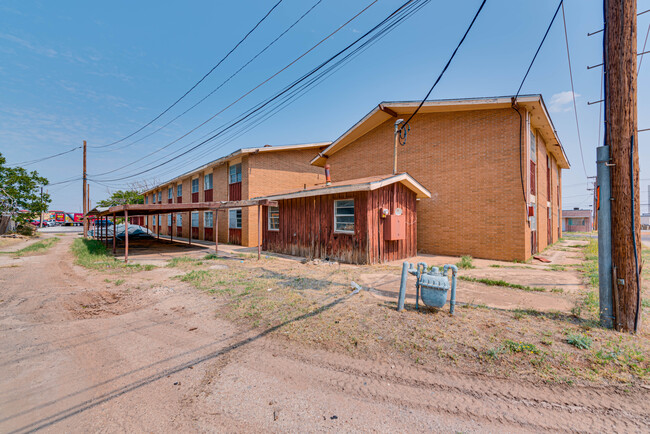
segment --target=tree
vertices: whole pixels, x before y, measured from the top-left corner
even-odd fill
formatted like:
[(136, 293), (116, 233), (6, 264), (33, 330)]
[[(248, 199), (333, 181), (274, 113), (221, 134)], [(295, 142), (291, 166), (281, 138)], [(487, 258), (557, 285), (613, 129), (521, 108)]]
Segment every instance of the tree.
[(17, 223), (23, 223), (46, 211), (51, 201), (49, 194), (43, 193), (41, 197), (41, 187), (46, 185), (50, 182), (35, 171), (29, 172), (21, 167), (9, 167), (5, 165), (6, 160), (0, 152), (0, 190), (2, 190), (2, 195), (5, 199), (0, 201), (1, 212), (13, 214)]
[(118, 190), (113, 192), (109, 198), (105, 200), (98, 201), (96, 206), (107, 207), (120, 205), (127, 204), (144, 204), (144, 196), (137, 191), (131, 190)]

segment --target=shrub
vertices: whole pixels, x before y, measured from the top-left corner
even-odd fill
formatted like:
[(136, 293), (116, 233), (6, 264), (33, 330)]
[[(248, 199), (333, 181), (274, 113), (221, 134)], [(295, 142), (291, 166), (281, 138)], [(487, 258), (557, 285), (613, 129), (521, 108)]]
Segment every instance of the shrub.
[(574, 346), (579, 349), (589, 349), (592, 343), (592, 339), (587, 336), (583, 334), (569, 334), (567, 337), (567, 343)]
[(460, 269), (471, 269), (475, 268), (472, 263), (473, 259), (472, 256), (467, 255), (463, 256), (462, 256), (460, 261), (456, 263), (456, 266)]

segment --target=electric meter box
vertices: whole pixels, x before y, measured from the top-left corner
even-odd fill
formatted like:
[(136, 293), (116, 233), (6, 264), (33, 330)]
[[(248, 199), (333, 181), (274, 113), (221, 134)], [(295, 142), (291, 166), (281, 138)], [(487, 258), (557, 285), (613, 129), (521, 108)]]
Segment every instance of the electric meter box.
[(403, 215), (394, 215), (394, 214), (386, 217), (384, 224), (384, 239), (388, 241), (401, 240), (405, 240), (405, 219)]

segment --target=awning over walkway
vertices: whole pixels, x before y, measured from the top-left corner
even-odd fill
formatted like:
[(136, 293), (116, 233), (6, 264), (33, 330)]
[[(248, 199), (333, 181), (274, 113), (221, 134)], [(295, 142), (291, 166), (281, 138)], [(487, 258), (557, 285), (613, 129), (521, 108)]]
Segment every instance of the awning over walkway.
[(254, 200), (228, 201), (200, 202), (192, 203), (133, 204), (127, 204), (109, 207), (97, 207), (87, 213), (86, 216), (111, 216), (114, 214), (122, 215), (127, 211), (129, 216), (140, 216), (195, 211), (205, 211), (234, 208), (239, 208), (253, 206), (277, 206), (277, 202), (266, 199), (256, 199)]

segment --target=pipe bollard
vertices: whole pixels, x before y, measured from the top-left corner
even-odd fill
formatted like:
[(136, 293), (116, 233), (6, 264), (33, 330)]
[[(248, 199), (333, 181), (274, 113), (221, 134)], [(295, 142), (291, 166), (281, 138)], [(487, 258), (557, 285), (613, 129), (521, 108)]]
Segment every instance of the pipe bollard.
[(409, 266), (412, 265), (405, 261), (403, 264), (401, 279), (399, 296), (398, 299), (398, 311), (404, 311), (405, 296), (406, 288), (407, 274)]

